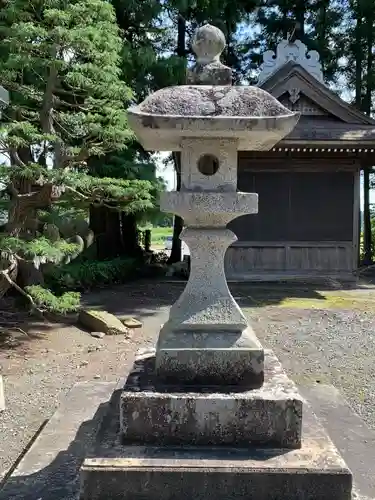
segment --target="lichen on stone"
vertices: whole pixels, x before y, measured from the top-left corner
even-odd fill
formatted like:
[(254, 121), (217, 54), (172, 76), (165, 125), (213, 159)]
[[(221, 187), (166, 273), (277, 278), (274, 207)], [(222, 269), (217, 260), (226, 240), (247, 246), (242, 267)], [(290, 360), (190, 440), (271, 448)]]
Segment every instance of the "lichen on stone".
[(186, 85), (165, 88), (158, 91), (149, 96), (138, 106), (139, 112), (151, 115), (180, 116), (198, 116), (259, 117), (276, 117), (294, 114), (272, 96), (258, 87), (239, 87), (224, 86)]

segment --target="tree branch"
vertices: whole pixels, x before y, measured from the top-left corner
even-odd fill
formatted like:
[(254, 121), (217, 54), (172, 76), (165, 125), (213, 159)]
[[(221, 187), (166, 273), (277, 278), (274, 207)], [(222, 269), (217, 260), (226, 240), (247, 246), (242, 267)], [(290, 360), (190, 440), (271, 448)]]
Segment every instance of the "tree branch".
[(6, 281), (29, 301), (32, 308), (33, 312), (37, 313), (38, 316), (44, 319), (43, 310), (39, 309), (31, 296), (11, 279), (9, 275), (9, 271), (7, 270), (2, 270), (4, 271), (0, 271), (0, 275), (3, 276)]

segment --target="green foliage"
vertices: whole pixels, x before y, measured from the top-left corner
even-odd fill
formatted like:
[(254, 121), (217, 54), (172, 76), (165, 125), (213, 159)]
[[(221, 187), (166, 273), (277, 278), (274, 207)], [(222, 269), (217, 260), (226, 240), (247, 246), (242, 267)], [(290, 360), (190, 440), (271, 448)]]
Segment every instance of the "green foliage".
[(62, 176), (62, 181), (66, 189), (66, 194), (73, 197), (77, 203), (80, 202), (87, 205), (94, 203), (101, 204), (114, 204), (120, 209), (128, 213), (135, 213), (147, 210), (153, 208), (154, 204), (153, 191), (155, 187), (151, 182), (138, 180), (129, 180), (117, 178), (99, 177), (94, 177), (89, 175), (74, 173)]
[(29, 241), (18, 238), (8, 236), (0, 237), (0, 249), (3, 251), (11, 252), (19, 255), (27, 259), (43, 258), (44, 260), (52, 262), (58, 262), (67, 256), (74, 255), (77, 251), (78, 245), (66, 241), (62, 239), (55, 242), (52, 242), (44, 237), (35, 238)]
[[(0, 168), (0, 180), (9, 188), (0, 208), (9, 207), (9, 234), (0, 238), (0, 248), (15, 253), (26, 259), (41, 263), (60, 263), (64, 257), (75, 256), (83, 249), (60, 238), (53, 242), (41, 235), (43, 223), (53, 223), (56, 227), (45, 232), (55, 239), (56, 228), (69, 237), (79, 234), (77, 216), (87, 219), (90, 205), (102, 205), (132, 214), (153, 209), (159, 188), (154, 175), (141, 181), (135, 175), (127, 177), (119, 169), (113, 180), (107, 173), (96, 177), (90, 176), (90, 159), (104, 159), (109, 153), (121, 154), (135, 140), (128, 126), (126, 109), (135, 98), (122, 73), (124, 48), (114, 9), (107, 0), (50, 0), (46, 2), (22, 0), (3, 0), (0, 11), (0, 65), (1, 83), (10, 93), (10, 104), (3, 112), (0, 151), (7, 155), (11, 167)], [(34, 287), (30, 292), (38, 303), (50, 310), (63, 311), (75, 306), (77, 295), (54, 297), (52, 291)], [(85, 262), (76, 279), (86, 285), (86, 281), (98, 282), (104, 277), (101, 269), (92, 270), (88, 280), (84, 280)], [(40, 186), (47, 183), (53, 186), (51, 195)], [(35, 200), (35, 206), (30, 207), (22, 201)], [(57, 273), (62, 279), (66, 270), (63, 266)], [(132, 156), (130, 152), (127, 158), (129, 171)], [(50, 199), (44, 199), (45, 192)]]
[(28, 148), (28, 162), (21, 158), (15, 162), (21, 168), (32, 162), (46, 166), (49, 156), (57, 169), (81, 163), (93, 155), (101, 155), (108, 151), (123, 149), (132, 134), (127, 125), (125, 106), (132, 97), (131, 91), (120, 78), (120, 69), (122, 45), (112, 6), (104, 0), (65, 1), (31, 2), (27, 0), (4, 1), (0, 16), (0, 33), (3, 49), (0, 59), (0, 72), (3, 86), (11, 92), (11, 104), (5, 112), (5, 132), (1, 139), (6, 149)]
[(55, 290), (73, 289), (80, 290), (86, 290), (125, 282), (135, 275), (137, 267), (137, 261), (133, 259), (116, 258), (108, 261), (84, 260), (75, 261), (69, 264), (54, 269), (46, 278), (51, 287)]
[(58, 314), (65, 314), (78, 311), (80, 307), (80, 301), (81, 297), (79, 292), (67, 292), (59, 296), (54, 295), (50, 290), (38, 285), (25, 287), (25, 290), (32, 298), (37, 306), (42, 310)]

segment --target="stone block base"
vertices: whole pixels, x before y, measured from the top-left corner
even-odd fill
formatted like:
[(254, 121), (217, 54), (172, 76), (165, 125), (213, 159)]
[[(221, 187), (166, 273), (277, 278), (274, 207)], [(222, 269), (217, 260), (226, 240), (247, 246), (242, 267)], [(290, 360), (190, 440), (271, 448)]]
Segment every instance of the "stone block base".
[(167, 323), (161, 330), (156, 351), (156, 370), (158, 379), (171, 386), (177, 384), (181, 386), (182, 381), (187, 388), (203, 385), (212, 387), (219, 386), (253, 389), (260, 388), (264, 381), (264, 349), (249, 326), (242, 331), (217, 331), (213, 330), (201, 331), (181, 331), (175, 332), (172, 326)]
[(169, 387), (155, 387), (154, 357), (150, 355), (137, 361), (133, 371), (130, 375), (121, 398), (120, 411), (121, 430), (124, 442), (140, 444), (177, 445), (213, 445), (247, 447), (255, 445), (270, 446), (277, 448), (298, 448), (301, 444), (302, 410), (303, 402), (294, 384), (284, 373), (280, 364), (270, 351), (266, 354), (266, 381), (261, 389), (241, 392), (211, 393), (208, 388), (200, 388), (200, 392), (184, 392), (176, 386), (171, 393)]
[(216, 500), (352, 500), (352, 475), (329, 439), (319, 425), (313, 415), (309, 414), (309, 422), (305, 425), (303, 444), (301, 450), (282, 450), (255, 448), (246, 450), (217, 447), (206, 448), (198, 447), (175, 448), (165, 447), (140, 447), (134, 446), (117, 448), (115, 457), (86, 459), (81, 470), (81, 486), (82, 500), (182, 500), (186, 499), (205, 500), (212, 498)]

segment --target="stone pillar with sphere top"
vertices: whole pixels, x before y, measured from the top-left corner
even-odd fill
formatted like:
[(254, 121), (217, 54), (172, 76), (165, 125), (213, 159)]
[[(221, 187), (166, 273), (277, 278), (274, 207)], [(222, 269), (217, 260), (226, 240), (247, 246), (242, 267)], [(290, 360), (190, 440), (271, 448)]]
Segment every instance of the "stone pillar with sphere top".
[[(1, 86), (0, 87), (0, 119), (2, 115), (2, 111), (9, 103), (9, 95), (8, 91)], [(4, 410), (5, 410), (5, 405), (4, 386), (2, 376), (0, 373), (0, 412)]]
[(232, 71), (219, 61), (226, 42), (220, 29), (207, 25), (197, 29), (193, 42), (197, 60), (188, 77), (188, 85), (170, 87), (154, 92), (139, 105), (129, 109), (129, 121), (144, 149), (152, 151), (175, 151), (181, 154), (181, 191), (162, 193), (161, 210), (181, 216), (185, 222), (181, 237), (189, 246), (191, 257), (191, 272), (186, 288), (170, 310), (169, 318), (161, 328), (155, 351), (142, 354), (138, 357), (122, 392), (120, 403), (120, 441), (109, 445), (106, 440), (95, 459), (86, 459), (82, 468), (82, 500), (120, 500), (182, 500), (187, 498), (225, 500), (350, 500), (352, 489), (351, 473), (271, 351), (265, 351), (229, 290), (224, 271), (224, 257), (227, 249), (236, 238), (226, 225), (238, 216), (258, 213), (258, 194), (237, 192), (237, 151), (265, 151), (270, 149), (293, 129), (300, 117), (258, 87), (232, 86)]

